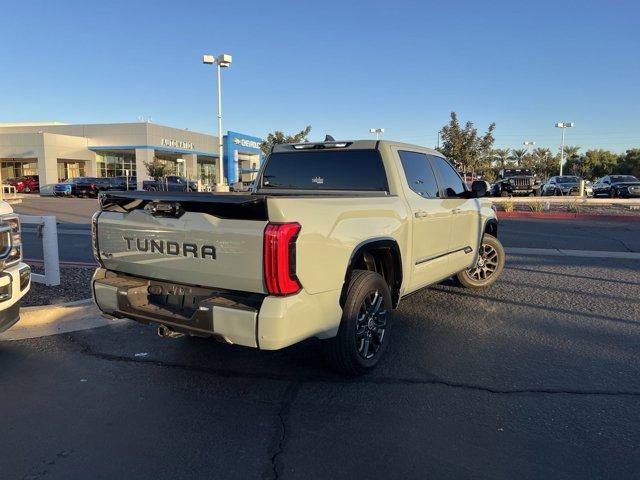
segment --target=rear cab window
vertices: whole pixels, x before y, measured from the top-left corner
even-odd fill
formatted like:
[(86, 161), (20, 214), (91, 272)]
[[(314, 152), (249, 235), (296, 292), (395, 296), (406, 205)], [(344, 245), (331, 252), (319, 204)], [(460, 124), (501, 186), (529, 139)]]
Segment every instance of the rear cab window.
[(269, 157), (263, 171), (260, 189), (265, 190), (345, 191), (380, 192), (388, 192), (387, 178), (380, 152), (372, 149), (367, 150), (347, 149), (343, 150), (335, 149), (323, 149), (312, 151), (274, 152)]

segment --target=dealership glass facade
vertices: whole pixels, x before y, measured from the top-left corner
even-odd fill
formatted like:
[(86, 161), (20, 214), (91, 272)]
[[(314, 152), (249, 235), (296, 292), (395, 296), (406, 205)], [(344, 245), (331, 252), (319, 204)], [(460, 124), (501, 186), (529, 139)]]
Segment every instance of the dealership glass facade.
[(3, 159), (1, 162), (1, 171), (2, 179), (4, 180), (16, 178), (28, 175), (38, 175), (38, 165), (36, 159)]
[(128, 170), (130, 177), (136, 177), (136, 169), (135, 152), (102, 152), (97, 155), (97, 171), (99, 177), (110, 177), (125, 176)]
[(86, 168), (86, 162), (84, 161), (58, 159), (57, 167), (58, 175), (58, 181), (61, 182), (75, 178), (85, 176)]

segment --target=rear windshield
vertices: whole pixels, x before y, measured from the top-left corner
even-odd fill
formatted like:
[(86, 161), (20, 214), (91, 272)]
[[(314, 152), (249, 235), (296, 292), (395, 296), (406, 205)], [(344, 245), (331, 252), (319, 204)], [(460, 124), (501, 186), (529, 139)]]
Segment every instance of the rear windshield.
[(303, 151), (287, 153), (274, 153), (269, 157), (263, 175), (261, 188), (266, 189), (328, 190), (383, 191), (388, 191), (387, 179), (381, 157), (377, 150), (340, 150), (328, 149), (320, 151)]
[(557, 182), (560, 183), (577, 183), (580, 181), (579, 177), (573, 176), (564, 176), (560, 177), (557, 177)]
[(638, 182), (638, 180), (636, 177), (628, 175), (615, 175), (617, 176), (612, 176), (610, 177), (613, 182)]

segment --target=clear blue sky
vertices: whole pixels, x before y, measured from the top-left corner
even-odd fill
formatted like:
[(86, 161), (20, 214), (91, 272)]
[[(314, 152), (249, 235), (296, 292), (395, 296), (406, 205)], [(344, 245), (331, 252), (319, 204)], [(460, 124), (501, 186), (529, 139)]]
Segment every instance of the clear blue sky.
[(261, 136), (275, 129), (290, 131), (313, 125), (312, 139), (321, 139), (326, 132), (340, 138), (367, 138), (369, 127), (385, 127), (385, 137), (432, 146), (451, 109), (483, 130), (490, 121), (496, 121), (496, 146), (518, 147), (526, 137), (543, 146), (558, 148), (560, 132), (552, 126), (557, 121), (573, 121), (577, 125), (567, 133), (567, 144), (618, 150), (640, 145), (640, 5), (633, 1), (476, 2), (280, 1), (243, 2), (199, 1), (5, 1), (0, 18), (0, 122), (55, 120), (73, 123), (136, 121), (139, 116), (152, 117), (153, 122), (200, 131), (215, 131), (215, 70), (200, 63), (201, 53), (231, 52), (234, 62), (223, 78), (225, 128)]

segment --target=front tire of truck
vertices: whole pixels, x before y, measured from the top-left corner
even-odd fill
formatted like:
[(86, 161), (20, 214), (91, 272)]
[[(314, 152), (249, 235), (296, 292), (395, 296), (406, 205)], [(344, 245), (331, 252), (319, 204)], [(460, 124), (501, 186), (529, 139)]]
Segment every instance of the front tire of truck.
[(362, 375), (370, 370), (377, 364), (387, 348), (389, 320), (391, 315), (392, 302), (390, 290), (385, 280), (380, 274), (365, 270), (354, 270), (351, 277), (344, 306), (343, 313), (337, 336), (323, 342), (325, 358), (331, 367), (340, 373), (352, 376)]
[(487, 288), (495, 282), (503, 271), (505, 262), (505, 254), (504, 249), (500, 241), (495, 237), (485, 232), (481, 245), (476, 266), (458, 273), (456, 279), (464, 288), (477, 289)]

